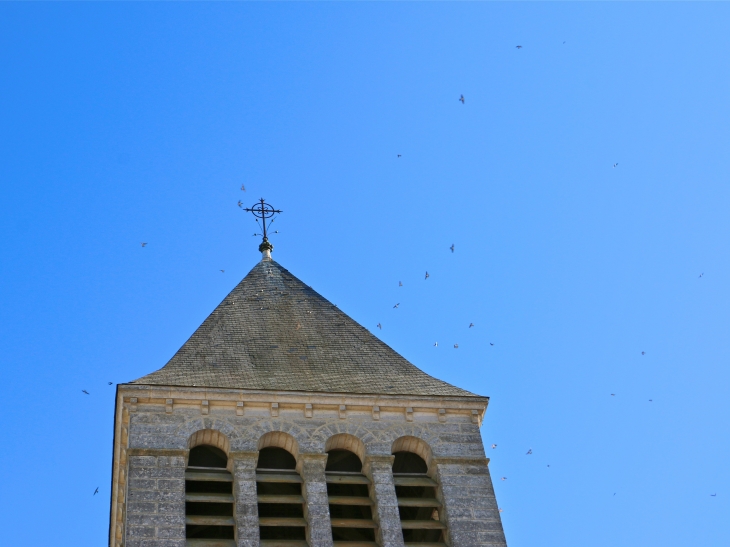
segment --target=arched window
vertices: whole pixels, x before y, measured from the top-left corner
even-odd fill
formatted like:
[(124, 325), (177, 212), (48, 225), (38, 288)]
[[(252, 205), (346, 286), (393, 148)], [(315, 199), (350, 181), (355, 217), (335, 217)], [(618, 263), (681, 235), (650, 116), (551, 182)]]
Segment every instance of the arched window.
[(233, 514), (234, 500), (232, 492), (233, 477), (227, 469), (227, 456), (222, 450), (213, 446), (199, 445), (190, 450), (185, 477), (186, 521), (186, 531), (187, 545), (191, 547), (195, 546), (214, 545), (224, 547), (235, 547), (234, 536), (234, 521)]
[(352, 452), (342, 449), (334, 449), (329, 451), (326, 467), (326, 478), (333, 539), (337, 547), (365, 547), (369, 545), (376, 547), (375, 538), (375, 531), (376, 525), (373, 520), (373, 512), (372, 503), (369, 493), (370, 480), (362, 474), (362, 463), (359, 457)]
[(394, 454), (393, 474), (404, 540), (406, 545), (417, 544), (445, 544), (445, 536), (446, 527), (441, 520), (441, 504), (437, 498), (437, 483), (427, 475), (428, 468), (426, 462), (418, 455), (412, 452), (400, 451)]
[(260, 537), (262, 547), (268, 545), (299, 547), (307, 547), (306, 538), (306, 522), (304, 518), (304, 499), (302, 495), (302, 480), (296, 470), (296, 460), (289, 451), (276, 447), (267, 447), (260, 450), (256, 473)]

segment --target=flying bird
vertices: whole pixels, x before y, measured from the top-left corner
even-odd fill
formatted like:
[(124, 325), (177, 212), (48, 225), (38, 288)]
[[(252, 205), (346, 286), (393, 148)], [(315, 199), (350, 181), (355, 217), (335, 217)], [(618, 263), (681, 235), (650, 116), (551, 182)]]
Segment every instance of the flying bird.
[(565, 42), (567, 41), (563, 41), (563, 44), (567, 43)]
[(93, 494), (94, 496), (98, 493), (99, 489), (98, 487), (97, 487), (94, 492)]
[(458, 349), (459, 346), (457, 342), (455, 345), (454, 343), (454, 348), (457, 349)]
[(716, 492), (715, 494), (711, 494), (711, 497), (716, 497)]
[(425, 279), (428, 279), (430, 276), (428, 272), (426, 271), (425, 275)]
[(147, 242), (141, 242), (141, 246), (144, 247), (147, 245)]
[(241, 191), (245, 191), (244, 192), (246, 191), (245, 186), (246, 185), (242, 185), (241, 187)]
[(224, 273), (226, 271), (222, 269), (218, 271), (222, 272), (220, 273)]
[(403, 285), (401, 281), (399, 281), (399, 287), (402, 287)]
[(649, 402), (653, 402), (652, 398), (651, 400), (650, 398)]
[(616, 168), (618, 165), (618, 163), (614, 163), (613, 166), (613, 168)]
[(393, 306), (394, 309), (399, 307), (400, 303), (398, 303)]
[(89, 392), (83, 389), (82, 388), (82, 392), (87, 395), (90, 395)]
[(472, 323), (470, 323), (469, 328), (475, 327), (474, 326), (474, 324)]
[(502, 482), (503, 481), (507, 480), (507, 478), (505, 477), (501, 477)]
[(434, 347), (437, 347), (438, 346), (438, 342), (435, 342), (434, 345)]
[(703, 277), (704, 273), (701, 273), (699, 276), (699, 278)]
[(522, 49), (522, 46), (521, 45), (517, 45), (516, 48), (518, 49)]
[(547, 467), (550, 467), (549, 463), (548, 465), (547, 463)]
[(496, 449), (497, 448), (497, 444), (492, 444), (491, 447), (492, 449)]
[(526, 454), (527, 455), (531, 455), (532, 453), (532, 449), (530, 448)]
[(452, 244), (450, 248), (451, 252), (454, 253), (455, 247), (453, 243)]
[(490, 342), (490, 346), (495, 346), (493, 345), (495, 344)]
[(612, 396), (615, 396), (615, 394), (613, 393), (609, 394)]
[(239, 200), (237, 205), (238, 205), (239, 208), (241, 208), (243, 204), (241, 200)]
[(108, 385), (112, 385), (114, 383), (112, 382), (108, 382)]
[(403, 156), (401, 154), (397, 154), (397, 157), (400, 158)]
[(382, 326), (381, 323), (378, 323), (377, 325), (377, 329), (378, 328), (382, 330)]
[(501, 513), (504, 511), (502, 510), (504, 509), (500, 508), (498, 509), (499, 513)]
[(459, 99), (460, 102), (462, 102), (462, 104), (465, 104), (465, 100), (463, 94), (462, 94)]
[(641, 355), (645, 355), (645, 351), (643, 351), (642, 350)]

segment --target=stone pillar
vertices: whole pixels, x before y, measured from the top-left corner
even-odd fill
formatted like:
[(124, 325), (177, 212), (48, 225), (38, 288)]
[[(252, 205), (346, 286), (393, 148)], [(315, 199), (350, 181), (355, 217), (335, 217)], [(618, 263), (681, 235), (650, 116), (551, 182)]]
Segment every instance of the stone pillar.
[(230, 452), (229, 457), (229, 468), (233, 476), (234, 515), (236, 530), (236, 538), (237, 547), (259, 547), (259, 537), (256, 470), (258, 453), (252, 452)]
[(126, 535), (125, 547), (185, 547), (185, 541), (185, 450), (130, 449), (128, 452), (129, 472), (125, 535)]
[(404, 543), (392, 470), (394, 456), (366, 456), (363, 465), (363, 473), (371, 480), (371, 498), (374, 502), (373, 518), (378, 525), (377, 540), (381, 547), (404, 547)]
[(507, 547), (486, 458), (477, 459), (433, 458), (432, 463), (435, 467), (434, 477), (440, 487), (440, 495), (444, 508), (444, 515), (442, 519), (448, 527), (448, 538), (450, 547)]
[(304, 515), (307, 522), (307, 540), (310, 547), (333, 547), (333, 543), (326, 482), (325, 470), (327, 459), (327, 454), (300, 454), (298, 459), (297, 468), (304, 482), (302, 492), (305, 500)]

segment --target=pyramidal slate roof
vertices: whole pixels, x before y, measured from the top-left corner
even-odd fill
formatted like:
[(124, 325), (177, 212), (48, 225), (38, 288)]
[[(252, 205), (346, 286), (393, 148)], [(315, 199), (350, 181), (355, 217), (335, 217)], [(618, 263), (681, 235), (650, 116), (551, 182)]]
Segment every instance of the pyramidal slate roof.
[(260, 261), (210, 315), (164, 367), (131, 383), (133, 384), (344, 393), (452, 396), (475, 397), (476, 395), (437, 379), (423, 372), (273, 260)]

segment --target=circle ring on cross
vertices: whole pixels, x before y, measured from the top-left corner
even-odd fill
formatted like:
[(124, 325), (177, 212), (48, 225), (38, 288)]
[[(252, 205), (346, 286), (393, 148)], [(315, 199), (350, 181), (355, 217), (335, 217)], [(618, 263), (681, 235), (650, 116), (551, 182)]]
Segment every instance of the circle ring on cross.
[(276, 212), (272, 206), (267, 204), (256, 203), (253, 207), (249, 208), (253, 215), (258, 218), (265, 219), (270, 218), (274, 216)]

